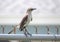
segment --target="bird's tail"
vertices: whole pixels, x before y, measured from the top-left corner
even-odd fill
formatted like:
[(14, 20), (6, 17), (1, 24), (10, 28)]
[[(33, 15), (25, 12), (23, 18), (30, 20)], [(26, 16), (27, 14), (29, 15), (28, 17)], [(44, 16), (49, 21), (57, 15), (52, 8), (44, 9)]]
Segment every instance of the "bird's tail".
[[(11, 34), (14, 30), (13, 28), (8, 34)], [(19, 24), (12, 27), (17, 28), (17, 26), (21, 25)], [(18, 28), (19, 28), (19, 27), (18, 26)]]
[(14, 30), (13, 28), (8, 34), (11, 34)]

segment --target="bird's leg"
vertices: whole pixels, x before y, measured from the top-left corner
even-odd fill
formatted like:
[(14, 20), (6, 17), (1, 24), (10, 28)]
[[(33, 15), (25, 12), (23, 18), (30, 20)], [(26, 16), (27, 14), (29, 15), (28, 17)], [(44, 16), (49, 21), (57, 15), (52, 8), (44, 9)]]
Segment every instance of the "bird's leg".
[(27, 31), (26, 27), (25, 29), (26, 33), (31, 36), (33, 36)]
[(28, 37), (26, 32), (25, 29), (23, 31), (26, 37)]

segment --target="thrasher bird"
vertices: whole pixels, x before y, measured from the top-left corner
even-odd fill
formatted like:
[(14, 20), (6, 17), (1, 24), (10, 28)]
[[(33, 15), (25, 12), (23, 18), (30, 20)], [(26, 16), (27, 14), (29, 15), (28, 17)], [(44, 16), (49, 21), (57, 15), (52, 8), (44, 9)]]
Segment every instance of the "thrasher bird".
[[(31, 20), (32, 22), (32, 11), (37, 9), (35, 8), (28, 8), (26, 12), (26, 14), (23, 18), (20, 24), (15, 26), (15, 27), (19, 26), (19, 30), (24, 32), (24, 33), (27, 38), (28, 35), (32, 36), (27, 30), (26, 28), (30, 22)], [(9, 35), (12, 31), (13, 33), (13, 30), (8, 33)]]
[(28, 8), (26, 14), (23, 18), (20, 24), (20, 26), (19, 30), (24, 32), (24, 33), (27, 38), (27, 34), (28, 35), (32, 36), (27, 30), (26, 28), (30, 22), (31, 20), (32, 22), (32, 14), (31, 14), (33, 10), (36, 10), (36, 8)]

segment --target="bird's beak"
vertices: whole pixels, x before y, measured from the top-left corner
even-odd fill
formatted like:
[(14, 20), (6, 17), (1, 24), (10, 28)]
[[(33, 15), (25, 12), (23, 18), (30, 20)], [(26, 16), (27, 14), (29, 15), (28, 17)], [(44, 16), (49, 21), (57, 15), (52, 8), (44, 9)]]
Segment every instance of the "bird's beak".
[(36, 10), (36, 8), (33, 8), (33, 10)]

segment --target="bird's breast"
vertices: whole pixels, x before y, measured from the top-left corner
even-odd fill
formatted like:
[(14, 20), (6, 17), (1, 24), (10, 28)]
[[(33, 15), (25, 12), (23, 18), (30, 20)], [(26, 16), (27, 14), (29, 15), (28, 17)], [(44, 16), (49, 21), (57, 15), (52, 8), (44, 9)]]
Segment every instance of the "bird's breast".
[(28, 15), (28, 18), (26, 24), (23, 26), (27, 26), (30, 22), (32, 17), (31, 15)]
[(28, 15), (28, 20), (31, 21), (32, 15), (30, 15), (32, 14)]

